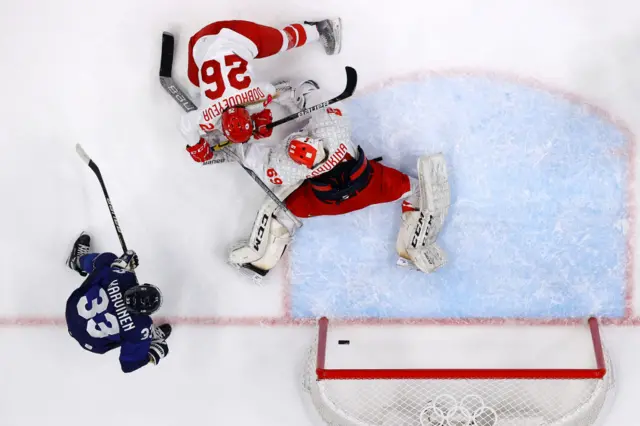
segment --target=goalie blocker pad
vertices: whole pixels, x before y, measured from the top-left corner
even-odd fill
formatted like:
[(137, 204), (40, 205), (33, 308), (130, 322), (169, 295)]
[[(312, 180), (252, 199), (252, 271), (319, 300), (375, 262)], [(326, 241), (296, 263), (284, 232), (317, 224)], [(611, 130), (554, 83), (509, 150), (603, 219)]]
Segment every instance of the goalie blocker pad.
[[(450, 202), (450, 193), (446, 163), (442, 153), (430, 156), (423, 156), (418, 161), (419, 186), (420, 190), (419, 202), (420, 210), (405, 212), (399, 232), (396, 246), (398, 254), (405, 260), (410, 260), (416, 268), (426, 273), (431, 273), (446, 263), (446, 254), (435, 242), (443, 226)], [(408, 266), (406, 261), (400, 260), (397, 265)]]

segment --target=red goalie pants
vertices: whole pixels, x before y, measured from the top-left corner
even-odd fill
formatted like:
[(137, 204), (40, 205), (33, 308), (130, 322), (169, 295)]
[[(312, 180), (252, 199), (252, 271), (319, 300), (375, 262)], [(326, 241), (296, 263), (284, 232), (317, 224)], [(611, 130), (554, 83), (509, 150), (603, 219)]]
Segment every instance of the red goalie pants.
[(410, 181), (407, 175), (397, 170), (383, 165), (378, 162), (371, 162), (373, 174), (369, 184), (358, 194), (338, 204), (329, 204), (319, 200), (315, 195), (308, 180), (285, 200), (285, 204), (295, 216), (302, 218), (330, 215), (340, 215), (359, 210), (371, 205), (396, 201), (410, 191)]

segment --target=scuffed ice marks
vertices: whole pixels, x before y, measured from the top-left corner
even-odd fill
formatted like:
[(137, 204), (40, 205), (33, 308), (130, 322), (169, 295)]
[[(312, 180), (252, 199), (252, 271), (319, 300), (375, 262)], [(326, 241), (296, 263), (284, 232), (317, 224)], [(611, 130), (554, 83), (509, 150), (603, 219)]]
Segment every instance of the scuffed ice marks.
[(399, 224), (400, 203), (372, 207), (341, 217), (309, 219), (294, 241), (291, 253), (293, 314), (300, 317), (321, 315), (391, 317), (566, 317), (593, 314), (616, 317), (623, 315), (625, 286), (628, 171), (627, 142), (622, 131), (587, 108), (542, 90), (482, 77), (464, 76), (456, 77), (434, 76), (420, 81), (398, 84), (355, 99), (348, 105), (355, 140), (371, 158), (382, 155), (385, 163), (414, 176), (417, 157), (425, 153), (443, 152), (448, 162), (452, 204), (440, 241), (449, 256), (449, 265), (431, 276), (395, 267), (395, 239)]

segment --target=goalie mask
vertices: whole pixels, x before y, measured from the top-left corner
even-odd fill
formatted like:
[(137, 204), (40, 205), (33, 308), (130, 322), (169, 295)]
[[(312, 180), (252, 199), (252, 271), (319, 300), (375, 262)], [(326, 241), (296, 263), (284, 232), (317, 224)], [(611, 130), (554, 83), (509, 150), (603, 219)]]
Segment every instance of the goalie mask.
[(244, 106), (236, 106), (225, 109), (221, 116), (222, 129), (223, 133), (228, 140), (233, 143), (245, 143), (250, 139), (253, 133), (253, 123), (250, 114)]
[(149, 315), (152, 314), (158, 310), (162, 304), (162, 296), (159, 289), (155, 286), (151, 284), (145, 283), (145, 284), (132, 287), (125, 291), (124, 295), (124, 300), (128, 311), (135, 314)]
[(326, 155), (321, 140), (308, 137), (296, 137), (290, 140), (288, 151), (289, 156), (295, 163), (303, 165), (310, 169), (325, 160)]

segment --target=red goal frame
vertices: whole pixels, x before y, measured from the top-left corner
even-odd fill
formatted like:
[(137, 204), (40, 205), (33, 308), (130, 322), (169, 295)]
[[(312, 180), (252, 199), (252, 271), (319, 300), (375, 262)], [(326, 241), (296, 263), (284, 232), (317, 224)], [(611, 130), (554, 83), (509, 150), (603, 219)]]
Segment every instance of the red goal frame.
[(329, 321), (327, 317), (319, 318), (317, 355), (316, 364), (316, 374), (318, 380), (381, 380), (408, 379), (472, 379), (476, 380), (489, 379), (537, 379), (560, 380), (593, 379), (603, 379), (607, 372), (603, 347), (597, 318), (592, 317), (587, 320), (592, 339), (596, 364), (596, 368), (590, 369), (329, 369), (325, 367)]

